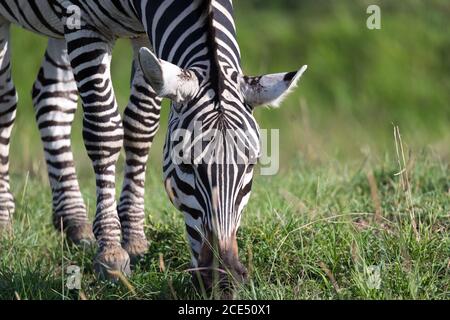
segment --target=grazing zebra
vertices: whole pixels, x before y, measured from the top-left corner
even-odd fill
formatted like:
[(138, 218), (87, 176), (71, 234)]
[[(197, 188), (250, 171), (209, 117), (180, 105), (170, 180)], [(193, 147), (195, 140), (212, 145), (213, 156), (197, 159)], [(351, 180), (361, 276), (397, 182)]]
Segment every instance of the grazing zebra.
[[(246, 270), (239, 260), (236, 236), (242, 212), (250, 197), (254, 163), (260, 152), (259, 128), (253, 116), (256, 107), (262, 105), (278, 106), (286, 95), (297, 83), (306, 68), (296, 72), (253, 77), (243, 75), (231, 0), (108, 0), (102, 1), (56, 0), (38, 4), (38, 0), (25, 1), (17, 8), (17, 1), (7, 0), (0, 3), (0, 13), (7, 22), (3, 23), (2, 43), (5, 47), (2, 64), (6, 95), (1, 96), (1, 148), (2, 196), (6, 199), (0, 215), (6, 221), (13, 207), (8, 182), (7, 167), (8, 142), (15, 111), (16, 100), (10, 75), (7, 34), (8, 22), (16, 23), (28, 29), (51, 37), (44, 62), (34, 90), (34, 97), (39, 125), (44, 143), (54, 198), (54, 214), (56, 227), (61, 220), (70, 238), (79, 239), (90, 238), (86, 228), (86, 215), (75, 176), (69, 138), (77, 88), (83, 104), (84, 118), (83, 136), (88, 153), (93, 163), (97, 186), (97, 209), (93, 230), (100, 248), (95, 261), (96, 270), (103, 276), (111, 269), (129, 273), (129, 256), (136, 257), (146, 252), (147, 244), (143, 229), (144, 212), (143, 207), (144, 179), (149, 147), (158, 128), (161, 98), (169, 98), (172, 102), (163, 163), (166, 190), (172, 203), (184, 214), (194, 267), (198, 268), (207, 287), (212, 285), (215, 256), (219, 258), (219, 268), (227, 269), (237, 279), (245, 278)], [(110, 77), (111, 50), (116, 37), (131, 38), (135, 50), (131, 98), (121, 122)], [(125, 180), (118, 207), (115, 201), (115, 164), (123, 142), (126, 150)], [(73, 17), (74, 7), (80, 10), (81, 28), (71, 28), (68, 22)], [(180, 131), (193, 139), (178, 139)], [(182, 161), (175, 156), (179, 150)], [(196, 136), (197, 128), (201, 134)]]

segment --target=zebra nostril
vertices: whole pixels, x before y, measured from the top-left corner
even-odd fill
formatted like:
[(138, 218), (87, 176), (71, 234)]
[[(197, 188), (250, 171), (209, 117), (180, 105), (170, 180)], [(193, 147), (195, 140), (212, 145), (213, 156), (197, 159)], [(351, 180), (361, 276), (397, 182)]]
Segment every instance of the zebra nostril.
[(247, 269), (242, 263), (238, 261), (235, 266), (234, 268), (236, 276), (236, 280), (241, 283), (245, 283), (247, 281), (248, 277), (248, 273)]
[(199, 288), (203, 287), (204, 289), (209, 290), (213, 288), (219, 288), (223, 290), (233, 290), (235, 287), (235, 285), (242, 284), (246, 282), (248, 278), (248, 273), (246, 268), (239, 262), (232, 265), (222, 266), (218, 268), (208, 267), (202, 267), (197, 269), (193, 269), (191, 272), (192, 279), (195, 286)]
[(244, 266), (243, 269), (241, 272), (242, 281), (245, 282), (248, 280), (248, 272), (246, 268)]

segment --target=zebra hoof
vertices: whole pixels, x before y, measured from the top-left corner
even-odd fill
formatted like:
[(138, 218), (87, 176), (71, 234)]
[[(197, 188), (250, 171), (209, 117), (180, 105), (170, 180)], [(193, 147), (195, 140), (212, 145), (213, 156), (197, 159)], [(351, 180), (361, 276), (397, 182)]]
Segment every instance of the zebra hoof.
[(95, 239), (94, 235), (92, 231), (92, 227), (90, 224), (86, 223), (81, 225), (76, 225), (67, 227), (65, 231), (67, 236), (68, 240), (74, 244), (74, 245), (82, 247), (89, 247), (95, 245)]
[(98, 253), (94, 261), (94, 270), (98, 277), (102, 280), (108, 280), (116, 282), (122, 277), (131, 275), (130, 258), (127, 252), (120, 246), (116, 246), (111, 248), (105, 248)]
[(130, 257), (131, 263), (133, 265), (135, 265), (141, 261), (146, 253), (148, 252), (149, 245), (148, 241), (144, 238), (131, 238), (126, 240), (123, 244), (123, 248), (127, 251)]

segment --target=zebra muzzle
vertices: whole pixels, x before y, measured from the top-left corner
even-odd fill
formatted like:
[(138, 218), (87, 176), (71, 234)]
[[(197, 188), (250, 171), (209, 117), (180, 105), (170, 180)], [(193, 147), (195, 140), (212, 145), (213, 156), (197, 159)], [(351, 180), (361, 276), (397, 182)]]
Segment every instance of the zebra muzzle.
[(198, 268), (192, 269), (194, 282), (197, 286), (202, 287), (208, 291), (219, 289), (222, 293), (220, 298), (229, 299), (236, 287), (246, 282), (248, 275), (247, 269), (241, 262), (239, 258), (236, 238), (234, 236), (227, 245), (221, 244), (213, 246), (210, 242), (204, 244), (198, 261)]

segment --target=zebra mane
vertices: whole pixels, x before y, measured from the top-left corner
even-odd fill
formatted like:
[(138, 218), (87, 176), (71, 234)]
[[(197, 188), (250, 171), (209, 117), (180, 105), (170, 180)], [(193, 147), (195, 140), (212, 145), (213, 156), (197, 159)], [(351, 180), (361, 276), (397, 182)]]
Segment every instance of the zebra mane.
[(208, 22), (208, 45), (210, 46), (211, 56), (210, 80), (213, 87), (218, 94), (219, 97), (223, 91), (223, 85), (224, 75), (222, 71), (219, 63), (218, 50), (219, 50), (216, 36), (216, 30), (214, 26), (214, 16), (215, 18), (214, 9), (214, 0), (207, 0), (208, 2), (207, 8)]
[[(217, 98), (220, 98), (225, 89), (226, 71), (221, 63), (223, 60), (219, 55), (222, 49), (220, 44), (218, 43), (219, 37), (216, 26), (214, 25), (217, 20), (217, 8), (213, 7), (216, 2), (222, 2), (221, 4), (225, 7), (222, 3), (227, 2), (232, 6), (232, 0), (207, 0), (208, 4), (207, 8), (208, 12), (208, 43), (210, 47), (211, 53), (211, 63), (210, 80), (214, 89), (216, 90), (218, 94)], [(232, 68), (239, 67), (241, 66), (226, 66), (226, 68)], [(230, 30), (230, 34), (234, 34), (234, 30)], [(239, 60), (241, 57), (235, 57)], [(235, 49), (239, 50), (238, 48)]]

